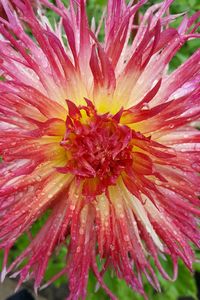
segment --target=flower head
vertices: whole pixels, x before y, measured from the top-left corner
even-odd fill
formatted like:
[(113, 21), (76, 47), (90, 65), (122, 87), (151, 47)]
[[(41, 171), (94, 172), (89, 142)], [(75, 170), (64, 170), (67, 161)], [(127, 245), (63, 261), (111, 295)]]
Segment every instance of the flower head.
[[(189, 17), (185, 15), (177, 30), (169, 26), (175, 17), (166, 13), (173, 0), (166, 0), (149, 8), (136, 27), (136, 36), (131, 40), (135, 14), (146, 1), (142, 0), (133, 5), (122, 0), (108, 0), (107, 10), (100, 23), (105, 23), (105, 38), (101, 44), (98, 40), (98, 33), (102, 24), (97, 29), (93, 20), (90, 28), (83, 0), (71, 1), (69, 8), (65, 8), (61, 0), (57, 0), (55, 6), (47, 0), (40, 0), (37, 13), (33, 9), (29, 0), (0, 0), (8, 18), (0, 18), (0, 71), (3, 79), (0, 83), (0, 151), (3, 161), (0, 166), (0, 247), (5, 250), (5, 255), (2, 276), (18, 267), (19, 285), (29, 277), (35, 278), (35, 290), (40, 286), (49, 260), (56, 247), (64, 244), (67, 248), (66, 267), (52, 279), (64, 274), (69, 278), (70, 299), (85, 299), (89, 269), (93, 270), (99, 283), (107, 292), (111, 299), (116, 299), (103, 282), (103, 276), (107, 268), (111, 268), (133, 288), (145, 296), (142, 281), (143, 273), (154, 287), (159, 291), (159, 282), (150, 263), (150, 258), (165, 279), (170, 279), (160, 262), (165, 254), (171, 257), (174, 267), (174, 279), (177, 275), (177, 261), (180, 257), (190, 270), (195, 259), (190, 241), (199, 247), (200, 234), (197, 225), (197, 219), (200, 215), (198, 198), (200, 179), (197, 173), (200, 169), (200, 134), (190, 123), (200, 118), (200, 99), (200, 50), (196, 51), (187, 61), (171, 74), (167, 71), (168, 63), (187, 40), (200, 37), (197, 31), (199, 13)], [(31, 240), (29, 245), (10, 266), (6, 268), (8, 253), (18, 238), (30, 229), (33, 223), (44, 214), (49, 209), (50, 216), (37, 235)], [(44, 15), (42, 5), (51, 9), (60, 17), (60, 21), (52, 26)], [(101, 262), (101, 267), (97, 266), (97, 256)]]

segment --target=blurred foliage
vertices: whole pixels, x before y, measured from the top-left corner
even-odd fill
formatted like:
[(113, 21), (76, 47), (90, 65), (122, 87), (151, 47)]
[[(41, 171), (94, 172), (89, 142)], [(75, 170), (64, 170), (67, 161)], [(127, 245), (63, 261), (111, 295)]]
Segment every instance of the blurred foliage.
[[(145, 291), (148, 296), (149, 300), (176, 300), (182, 296), (190, 296), (197, 300), (196, 294), (197, 294), (196, 286), (195, 281), (192, 275), (180, 261), (179, 266), (179, 274), (178, 278), (175, 282), (171, 282), (164, 280), (158, 273), (158, 277), (161, 285), (161, 293), (156, 292), (144, 278), (144, 285)], [(135, 292), (130, 288), (127, 285), (124, 281), (117, 278), (108, 272), (107, 272), (105, 276), (105, 282), (118, 298), (120, 300), (128, 300), (132, 299), (137, 300), (143, 300), (142, 296)], [(109, 300), (109, 298), (101, 288), (96, 292), (95, 291), (96, 284), (96, 280), (92, 274), (89, 276), (88, 295), (87, 300), (91, 300), (95, 299), (102, 300)], [(170, 268), (166, 265), (166, 269)]]
[[(151, 287), (149, 283), (144, 279), (145, 290), (149, 297), (149, 300), (176, 300), (182, 296), (190, 296), (197, 300), (197, 291), (194, 276), (187, 269), (182, 262), (179, 262), (179, 272), (178, 279), (174, 282), (165, 281), (160, 274), (156, 270), (161, 286), (162, 293), (158, 293)], [(104, 277), (105, 281), (108, 286), (116, 295), (121, 300), (130, 300), (128, 299), (142, 300), (143, 298), (128, 287), (124, 281), (119, 279), (110, 272), (109, 270)], [(26, 247), (30, 241), (30, 234), (34, 237), (46, 220), (50, 212), (47, 212), (43, 218), (34, 224), (29, 235), (25, 234), (21, 237), (11, 251), (9, 258), (9, 262), (13, 261)], [(61, 270), (65, 266), (66, 254), (67, 252), (66, 247), (62, 247), (52, 258), (50, 262), (46, 273), (45, 280), (49, 280), (53, 275)], [(175, 0), (170, 9), (170, 12), (174, 14), (186, 12), (190, 15), (199, 10), (200, 10), (200, 0)], [(200, 46), (200, 42), (196, 40), (192, 40), (185, 44), (170, 64), (170, 70), (173, 70), (183, 62)], [(87, 300), (91, 300), (95, 299), (102, 300), (108, 300), (109, 298), (103, 290), (102, 288), (98, 288), (94, 275), (90, 272), (88, 287), (88, 295)], [(100, 19), (107, 0), (89, 0), (87, 6), (88, 13), (90, 21), (90, 23), (94, 15), (97, 24)], [(51, 10), (47, 9), (46, 14), (52, 24), (59, 19)], [(143, 13), (149, 6), (161, 1), (155, 0), (149, 0), (147, 4), (142, 9)], [(169, 274), (170, 273), (171, 265), (168, 260), (165, 264), (165, 268)], [(66, 280), (63, 276), (54, 283), (58, 286)], [(194, 263), (194, 269), (200, 272), (200, 263)], [(177, 26), (180, 22), (181, 18), (178, 18), (173, 24), (172, 26)], [(0, 251), (0, 267), (3, 260), (3, 253)], [(197, 251), (197, 256), (200, 260), (200, 252)], [(67, 0), (62, 0), (66, 5), (69, 1)], [(100, 34), (102, 39), (103, 30)], [(0, 80), (3, 80), (2, 76)]]

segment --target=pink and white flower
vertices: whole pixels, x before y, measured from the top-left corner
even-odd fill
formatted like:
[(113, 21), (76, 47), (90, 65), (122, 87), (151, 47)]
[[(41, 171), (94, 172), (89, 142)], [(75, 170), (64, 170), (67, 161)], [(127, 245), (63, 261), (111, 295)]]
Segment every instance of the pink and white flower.
[[(49, 260), (56, 247), (63, 245), (67, 247), (66, 267), (52, 279), (64, 274), (68, 277), (70, 292), (68, 299), (85, 299), (89, 269), (93, 271), (99, 283), (107, 292), (111, 299), (116, 299), (102, 280), (107, 268), (113, 269), (119, 278), (123, 278), (131, 287), (146, 297), (142, 281), (143, 273), (154, 287), (159, 291), (159, 282), (150, 263), (150, 258), (165, 279), (171, 279), (162, 266), (161, 261), (165, 254), (171, 257), (174, 265), (174, 280), (177, 275), (177, 261), (180, 257), (190, 270), (195, 258), (190, 242), (200, 247), (200, 234), (197, 224), (199, 215), (200, 157), (200, 132), (191, 126), (191, 122), (200, 120), (200, 50), (196, 51), (184, 64), (170, 74), (167, 70), (170, 61), (186, 41), (200, 37), (197, 32), (199, 12), (189, 18), (186, 14), (177, 30), (169, 26), (174, 17), (166, 13), (173, 0), (166, 0), (149, 8), (142, 18), (133, 41), (131, 36), (135, 15), (146, 0), (126, 4), (124, 0), (108, 0), (107, 11), (104, 19), (106, 36), (101, 44), (98, 40), (99, 29), (93, 21), (91, 29), (87, 18), (84, 0), (70, 0), (70, 8), (65, 8), (61, 0), (56, 0), (56, 6), (46, 0), (39, 0), (40, 4), (51, 9), (60, 17), (60, 21), (52, 26), (39, 8), (36, 15), (29, 0), (0, 0), (8, 19), (0, 18), (0, 72), (4, 80), (0, 81), (0, 151), (3, 161), (0, 166), (0, 247), (6, 251), (1, 278), (18, 267), (19, 285), (29, 277), (35, 278), (35, 291), (40, 287)], [(48, 210), (52, 211), (45, 224), (18, 258), (7, 268), (8, 253), (19, 237), (30, 229), (33, 223)], [(101, 262), (101, 270), (97, 265), (97, 256)], [(27, 27), (32, 36), (26, 32)]]

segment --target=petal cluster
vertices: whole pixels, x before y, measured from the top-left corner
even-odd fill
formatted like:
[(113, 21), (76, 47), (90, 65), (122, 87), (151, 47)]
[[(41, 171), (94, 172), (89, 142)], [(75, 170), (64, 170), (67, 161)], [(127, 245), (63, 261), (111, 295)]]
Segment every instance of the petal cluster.
[[(156, 290), (161, 290), (155, 272), (154, 265), (165, 279), (176, 279), (177, 273), (177, 262), (180, 257), (191, 271), (195, 257), (191, 242), (200, 248), (200, 235), (198, 227), (199, 208), (200, 134), (191, 124), (200, 118), (200, 49), (171, 74), (167, 70), (171, 60), (187, 40), (200, 37), (197, 32), (199, 12), (189, 18), (185, 13), (177, 30), (169, 25), (177, 17), (167, 13), (173, 0), (166, 0), (149, 8), (136, 25), (139, 8), (148, 1), (140, 0), (135, 4), (120, 0), (108, 0), (106, 12), (97, 27), (94, 20), (89, 24), (84, 0), (71, 0), (68, 8), (59, 0), (54, 4), (47, 0), (38, 0), (37, 13), (30, 0), (0, 0), (6, 17), (0, 16), (0, 135), (0, 151), (3, 161), (0, 165), (0, 247), (5, 253), (1, 278), (13, 270), (19, 277), (19, 285), (29, 278), (34, 278), (36, 291), (41, 285), (49, 260), (60, 244), (67, 248), (66, 265), (50, 282), (64, 274), (68, 277), (70, 293), (68, 299), (86, 299), (89, 270), (93, 271), (99, 283), (112, 299), (116, 299), (104, 282), (104, 274), (109, 267), (131, 287), (146, 297), (142, 280), (143, 274)], [(31, 238), (29, 245), (11, 265), (7, 266), (8, 253), (19, 237), (30, 230), (32, 225), (47, 212), (51, 212), (47, 220), (35, 237)], [(162, 259), (170, 256), (174, 267), (173, 278), (168, 275), (162, 265)], [(52, 25), (44, 15), (47, 8), (53, 10), (60, 19)], [(104, 23), (104, 42), (98, 42), (98, 35)], [(133, 27), (136, 33), (133, 39)], [(154, 266), (150, 263), (153, 258)]]

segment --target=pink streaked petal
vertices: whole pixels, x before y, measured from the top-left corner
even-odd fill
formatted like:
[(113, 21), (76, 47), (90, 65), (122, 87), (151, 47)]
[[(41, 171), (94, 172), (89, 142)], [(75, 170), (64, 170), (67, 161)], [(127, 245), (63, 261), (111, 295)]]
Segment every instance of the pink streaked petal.
[(196, 90), (191, 92), (189, 95), (185, 95), (175, 100), (172, 100), (162, 104), (156, 106), (151, 109), (148, 104), (144, 105), (143, 110), (134, 112), (134, 108), (130, 111), (130, 115), (128, 110), (124, 117), (125, 117), (123, 122), (126, 124), (134, 123), (136, 129), (144, 134), (152, 134), (156, 132), (161, 135), (174, 128), (175, 129), (183, 126), (189, 122), (194, 121), (199, 118), (200, 111), (199, 106), (199, 97), (200, 89), (196, 87)]
[(105, 28), (106, 35), (105, 38), (105, 49), (106, 53), (110, 59), (113, 67), (115, 68), (118, 63), (120, 63), (119, 60), (123, 59), (122, 50), (127, 48), (128, 39), (130, 36), (130, 32), (134, 17), (137, 11), (147, 0), (143, 0), (133, 6), (126, 6), (123, 1), (119, 1), (115, 3), (115, 1), (109, 1), (108, 5), (108, 9)]
[(15, 143), (12, 147), (8, 149), (8, 148), (2, 150), (1, 153), (2, 156), (5, 161), (10, 162), (15, 159), (24, 159), (22, 158), (35, 160), (50, 161), (63, 160), (65, 157), (65, 153), (63, 148), (57, 145), (59, 141), (60, 143), (61, 139), (56, 138), (56, 142), (52, 141), (49, 141), (44, 138), (44, 143), (42, 139), (40, 140), (34, 139), (36, 140), (29, 140), (29, 143), (25, 138), (25, 143), (21, 143), (21, 141)]
[(147, 92), (148, 90), (152, 88), (154, 84), (158, 82), (165, 72), (166, 66), (171, 60), (175, 53), (180, 49), (181, 45), (181, 41), (177, 34), (177, 37), (172, 38), (171, 42), (166, 45), (161, 53), (156, 54), (152, 56), (150, 61), (143, 72), (142, 73), (139, 80), (138, 79), (133, 89), (131, 89), (131, 93), (129, 95), (129, 102), (127, 103), (127, 107), (130, 107), (139, 102)]
[[(2, 32), (19, 51), (25, 60), (28, 67), (27, 71), (29, 74), (29, 67), (33, 70), (42, 83), (48, 94), (62, 104), (64, 104), (65, 98), (70, 96), (65, 89), (65, 82), (67, 79), (63, 71), (60, 59), (63, 61), (63, 52), (66, 59), (67, 55), (61, 44), (59, 46), (62, 52), (58, 54), (58, 47), (54, 46), (59, 44), (59, 39), (54, 35), (49, 38), (50, 30), (47, 26), (43, 27), (37, 20), (35, 17), (31, 7), (28, 3), (24, 4), (18, 4), (23, 15), (23, 19), (27, 22), (36, 38), (41, 48), (40, 48), (24, 33), (19, 20), (15, 14), (13, 13), (6, 0), (4, 0), (5, 9), (10, 17), (10, 24), (2, 20), (15, 34), (18, 38), (19, 35), (24, 44), (25, 48), (30, 50), (30, 54), (26, 53), (22, 46), (13, 37), (5, 28), (1, 27)], [(70, 79), (74, 85), (73, 80), (74, 73), (72, 65), (69, 59), (64, 61), (68, 69), (68, 73), (67, 77), (69, 78), (69, 72), (71, 72)], [(22, 75), (21, 82), (31, 85), (32, 80), (30, 75), (30, 82), (28, 82), (26, 77), (24, 81)], [(15, 63), (10, 60), (10, 68), (15, 67)], [(16, 76), (13, 70), (11, 75)], [(33, 73), (33, 80), (35, 75)], [(41, 90), (40, 86), (37, 87)], [(40, 84), (39, 80), (37, 84)], [(58, 87), (56, 89), (52, 87)]]
[[(47, 176), (43, 175), (37, 170), (36, 174), (30, 185), (30, 179), (28, 188), (24, 187), (22, 188), (20, 193), (13, 194), (12, 207), (7, 207), (1, 206), (1, 210), (5, 213), (1, 218), (0, 226), (1, 228), (1, 248), (10, 248), (16, 240), (23, 232), (27, 231), (30, 227), (47, 209), (51, 207), (52, 202), (64, 189), (66, 190), (68, 186), (72, 179), (72, 177), (60, 174), (56, 176), (55, 174), (51, 174)], [(3, 226), (7, 223), (9, 223), (9, 226)], [(9, 234), (9, 240), (11, 241), (6, 240)], [(29, 180), (26, 178), (27, 182)], [(6, 201), (6, 198), (3, 200)], [(9, 195), (8, 200), (9, 202)]]
[[(148, 261), (145, 255), (147, 254), (145, 249), (142, 243), (140, 234), (139, 233), (138, 226), (141, 220), (144, 221), (143, 226), (148, 227), (149, 222), (145, 223), (147, 220), (146, 214), (140, 211), (140, 218), (138, 218), (138, 209), (140, 210), (136, 203), (132, 205), (135, 201), (134, 202), (130, 201), (127, 197), (126, 189), (122, 191), (120, 186), (120, 189), (113, 190), (112, 188), (110, 191), (110, 200), (113, 202), (117, 201), (116, 205), (115, 214), (116, 214), (115, 218), (117, 221), (115, 224), (114, 235), (119, 236), (123, 236), (122, 240), (120, 245), (117, 240), (113, 240), (112, 244), (116, 250), (113, 250), (113, 259), (118, 259), (116, 251), (120, 252), (124, 266), (120, 271), (126, 273), (127, 283), (131, 284), (132, 286), (137, 285), (137, 290), (141, 288), (140, 283), (141, 270), (147, 277), (147, 278), (156, 289), (159, 289), (159, 285), (154, 273), (150, 266)], [(151, 232), (155, 243), (156, 242), (157, 246), (163, 249), (153, 229), (150, 225), (147, 232)], [(132, 270), (132, 258), (135, 263), (134, 273), (138, 278), (133, 275)], [(128, 261), (127, 252), (128, 250), (130, 254), (130, 258)], [(130, 278), (133, 277), (133, 280)]]
[[(185, 143), (195, 143), (195, 142), (199, 143), (200, 141), (200, 134), (199, 130), (190, 126), (184, 126), (186, 127), (181, 127), (176, 130), (172, 132), (168, 132), (168, 133), (158, 138), (159, 142), (166, 144), (164, 145), (169, 145), (171, 146), (180, 144)], [(156, 136), (155, 137), (156, 139)]]
[[(189, 93), (195, 89), (198, 85), (199, 81), (194, 80), (198, 75), (199, 77), (200, 67), (199, 63), (200, 57), (200, 50), (197, 50), (189, 59), (176, 70), (172, 73), (164, 78), (162, 85), (159, 91), (155, 97), (152, 103), (152, 105), (163, 102), (163, 103), (167, 100), (168, 100), (171, 95), (176, 95), (177, 90), (182, 88), (183, 86), (184, 92), (185, 93)], [(194, 84), (189, 86), (187, 87), (189, 88), (184, 88), (184, 84), (187, 83), (188, 85), (188, 81)], [(179, 81), (175, 80), (175, 78), (179, 78)]]
[[(104, 106), (107, 110), (107, 106), (115, 99), (113, 99), (113, 95), (115, 88), (116, 84), (116, 80), (114, 70), (106, 54), (99, 43), (96, 40), (96, 45), (94, 44), (92, 48), (92, 52), (90, 61), (90, 65), (94, 80), (94, 87), (93, 96), (95, 104), (98, 110), (104, 112), (103, 109)], [(107, 102), (109, 103), (105, 103), (105, 101)]]
[[(56, 246), (62, 243), (65, 239), (69, 224), (72, 214), (71, 206), (71, 202), (69, 200), (67, 206), (65, 205), (66, 199), (66, 194), (62, 193), (60, 196), (60, 201), (53, 206), (51, 214), (44, 226), (32, 241), (29, 246), (12, 264), (9, 268), (9, 271), (17, 265), (19, 265), (25, 258), (29, 259), (25, 267), (22, 268), (19, 273), (20, 275), (20, 284), (28, 275), (30, 270), (33, 265), (33, 269), (30, 276), (35, 278), (35, 282), (34, 286), (36, 291), (40, 285), (50, 257)], [(41, 247), (36, 246), (41, 244)], [(45, 243), (43, 242), (45, 236)]]
[[(165, 212), (165, 213), (160, 210), (159, 210), (153, 205), (151, 201), (147, 200), (146, 201), (145, 207), (149, 215), (151, 223), (152, 223), (156, 231), (164, 242), (165, 242), (170, 252), (175, 254), (176, 255), (180, 256), (188, 267), (188, 268), (192, 269), (192, 263), (194, 258), (194, 254), (191, 248), (187, 243), (187, 239), (181, 231), (177, 226), (175, 226), (174, 222), (170, 216)], [(179, 247), (176, 247), (178, 243)], [(176, 228), (176, 230), (173, 229)]]
[[(65, 108), (60, 105), (39, 92), (38, 90), (33, 87), (24, 85), (22, 84), (10, 82), (5, 82), (7, 83), (0, 81), (1, 94), (5, 96), (6, 95), (5, 101), (6, 103), (6, 98), (10, 99), (11, 95), (13, 95), (12, 100), (12, 102), (16, 105), (16, 109), (17, 108), (19, 104), (20, 107), (20, 102), (29, 104), (34, 107), (38, 109), (44, 116), (49, 117), (55, 117), (56, 115), (62, 119), (65, 119), (66, 113), (66, 112)], [(37, 98), (37, 101), (34, 100)]]
[(67, 271), (69, 279), (69, 286), (71, 294), (67, 299), (78, 299), (81, 294), (82, 299), (86, 299), (86, 284), (88, 279), (88, 275), (89, 269), (91, 265), (91, 258), (92, 260), (91, 254), (95, 246), (95, 240), (94, 225), (93, 227), (94, 221), (94, 208), (89, 204), (82, 208), (79, 215), (79, 222), (77, 222), (75, 216), (72, 220), (71, 236), (71, 240), (69, 248), (69, 252), (67, 257), (68, 265)]
[(33, 172), (40, 162), (39, 159), (35, 161), (30, 160), (26, 159), (23, 159), (19, 160), (15, 160), (10, 163), (4, 162), (1, 163), (0, 167), (0, 171), (1, 187), (6, 182), (11, 179), (16, 177), (29, 174)]

